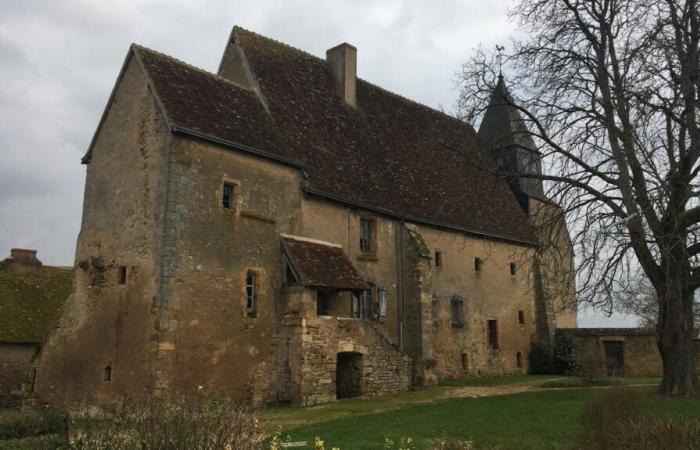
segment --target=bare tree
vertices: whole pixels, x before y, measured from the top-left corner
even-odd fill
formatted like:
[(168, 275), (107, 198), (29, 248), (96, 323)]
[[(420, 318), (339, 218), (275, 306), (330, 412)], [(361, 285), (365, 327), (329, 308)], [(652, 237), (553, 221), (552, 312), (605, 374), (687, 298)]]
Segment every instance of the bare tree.
[(700, 151), (699, 101), (700, 77), (700, 17), (697, 0), (523, 0), (511, 13), (529, 37), (523, 40), (513, 39), (511, 52), (499, 56), (480, 50), (462, 67), (460, 111), (470, 123), (480, 118), (495, 87), (501, 66), (509, 72), (516, 105), (538, 143), (546, 168), (541, 174), (517, 173), (522, 177), (537, 177), (547, 182), (548, 196), (564, 207), (577, 254), (577, 283), (579, 300), (612, 310), (616, 298), (639, 267), (652, 285), (657, 305), (656, 333), (663, 366), (662, 395), (691, 395), (698, 387), (693, 348), (694, 327), (693, 314), (694, 293), (700, 284), (700, 241), (698, 233), (700, 210), (698, 178)]

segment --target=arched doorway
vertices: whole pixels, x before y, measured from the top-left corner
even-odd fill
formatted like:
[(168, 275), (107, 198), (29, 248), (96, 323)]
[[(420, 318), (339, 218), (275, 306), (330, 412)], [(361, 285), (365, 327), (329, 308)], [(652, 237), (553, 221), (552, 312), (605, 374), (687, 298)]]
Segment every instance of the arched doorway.
[(336, 379), (336, 391), (337, 399), (356, 397), (362, 394), (362, 354), (355, 352), (341, 352), (337, 354)]

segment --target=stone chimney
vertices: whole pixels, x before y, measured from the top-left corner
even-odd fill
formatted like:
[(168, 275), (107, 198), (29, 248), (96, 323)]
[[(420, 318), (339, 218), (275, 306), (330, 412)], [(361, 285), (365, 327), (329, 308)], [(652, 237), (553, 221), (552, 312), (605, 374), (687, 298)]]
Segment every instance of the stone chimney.
[(343, 43), (326, 51), (326, 59), (335, 81), (337, 91), (341, 98), (350, 106), (355, 107), (357, 103), (356, 94), (356, 78), (357, 56), (357, 49), (353, 46), (347, 43)]
[(8, 271), (17, 273), (32, 272), (38, 271), (42, 267), (42, 263), (36, 256), (37, 252), (36, 250), (17, 248), (12, 248), (11, 251), (10, 257), (5, 259), (6, 266)]

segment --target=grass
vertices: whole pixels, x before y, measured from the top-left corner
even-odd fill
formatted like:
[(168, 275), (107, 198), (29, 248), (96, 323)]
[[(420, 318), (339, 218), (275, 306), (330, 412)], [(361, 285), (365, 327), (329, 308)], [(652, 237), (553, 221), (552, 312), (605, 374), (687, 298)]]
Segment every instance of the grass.
[(661, 378), (655, 377), (644, 377), (626, 378), (608, 377), (596, 378), (592, 380), (582, 377), (561, 377), (545, 381), (537, 386), (547, 388), (575, 388), (600, 386), (658, 385), (661, 383)]
[[(331, 446), (337, 446), (344, 450), (381, 449), (385, 438), (396, 440), (402, 436), (410, 436), (416, 441), (418, 449), (429, 449), (432, 442), (439, 437), (471, 440), (482, 445), (522, 449), (532, 448), (559, 449), (568, 449), (580, 441), (582, 434), (580, 415), (586, 400), (596, 391), (583, 389), (531, 392), (489, 397), (451, 399), (410, 406), (395, 410), (339, 418), (298, 427), (287, 431), (294, 439), (312, 442), (315, 436), (321, 436)], [(700, 402), (696, 399), (684, 400), (668, 399), (652, 396), (652, 388), (637, 388), (646, 390), (650, 396), (651, 409), (661, 416), (683, 417), (700, 419)]]

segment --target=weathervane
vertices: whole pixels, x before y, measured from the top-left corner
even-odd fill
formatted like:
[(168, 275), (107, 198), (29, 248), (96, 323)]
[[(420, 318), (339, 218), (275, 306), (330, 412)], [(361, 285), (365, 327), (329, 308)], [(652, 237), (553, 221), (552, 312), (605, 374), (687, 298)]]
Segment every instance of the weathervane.
[(500, 45), (496, 44), (497, 56), (497, 60), (499, 68), (499, 77), (502, 77), (502, 63), (503, 53), (502, 53), (505, 49), (505, 47)]

